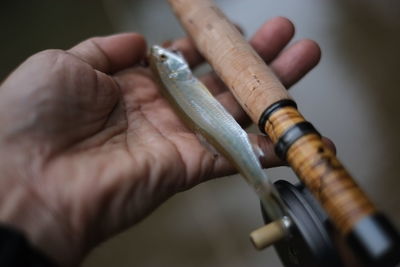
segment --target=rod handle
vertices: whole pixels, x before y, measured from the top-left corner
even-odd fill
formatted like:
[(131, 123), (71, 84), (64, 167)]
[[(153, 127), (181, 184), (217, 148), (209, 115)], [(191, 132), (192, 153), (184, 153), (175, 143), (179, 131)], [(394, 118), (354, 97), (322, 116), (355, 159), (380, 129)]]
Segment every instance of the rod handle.
[[(283, 155), (299, 177), (321, 203), (339, 232), (344, 236), (349, 236), (358, 230), (363, 221), (376, 216), (377, 212), (373, 204), (354, 181), (350, 175), (336, 157), (326, 146), (322, 141), (319, 135), (312, 131), (307, 132), (294, 138), (288, 138), (288, 131), (297, 131), (301, 133), (304, 129), (299, 129), (299, 124), (305, 125), (306, 121), (294, 106), (277, 107), (273, 112), (267, 112), (269, 108), (274, 107), (277, 103), (288, 102), (291, 98), (287, 91), (270, 69), (243, 37), (236, 28), (218, 8), (212, 0), (168, 0), (175, 14), (188, 34), (193, 40), (199, 50), (233, 94), (238, 102), (254, 122), (259, 124), (271, 138), (275, 144), (291, 141), (283, 151)], [(379, 221), (373, 226), (377, 232), (384, 234), (389, 226)], [(357, 238), (359, 243), (363, 243), (363, 247), (367, 247), (370, 240)], [(265, 113), (270, 113), (266, 118)], [(390, 228), (395, 232), (395, 228)]]

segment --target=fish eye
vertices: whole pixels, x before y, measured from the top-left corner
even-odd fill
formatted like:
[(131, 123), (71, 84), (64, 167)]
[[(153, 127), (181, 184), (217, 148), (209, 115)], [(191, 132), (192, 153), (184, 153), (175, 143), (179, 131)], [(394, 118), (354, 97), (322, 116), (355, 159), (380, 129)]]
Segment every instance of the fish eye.
[(164, 54), (160, 54), (160, 58), (162, 62), (163, 61), (167, 60), (168, 57)]

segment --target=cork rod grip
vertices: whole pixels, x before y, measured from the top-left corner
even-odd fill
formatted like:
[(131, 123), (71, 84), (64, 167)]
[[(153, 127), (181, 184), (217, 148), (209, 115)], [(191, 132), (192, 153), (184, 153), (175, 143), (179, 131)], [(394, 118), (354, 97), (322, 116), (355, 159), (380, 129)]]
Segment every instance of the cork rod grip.
[[(183, 26), (201, 53), (208, 61), (219, 76), (229, 88), (243, 108), (255, 123), (258, 123), (266, 108), (277, 102), (290, 98), (287, 91), (269, 68), (226, 17), (215, 5), (212, 0), (169, 0), (170, 5)], [(352, 228), (355, 223), (364, 217), (375, 212), (375, 208), (336, 158), (323, 143), (317, 134), (308, 134), (295, 141), (286, 152), (286, 158), (300, 178), (322, 204), (337, 228), (343, 234), (347, 234)], [(285, 107), (271, 114), (265, 124), (265, 131), (275, 143), (291, 127), (305, 120), (295, 108)]]
[(168, 0), (178, 18), (185, 29), (195, 42), (197, 47), (201, 53), (213, 67), (215, 71), (229, 88), (236, 98), (240, 100), (241, 105), (253, 121), (257, 121), (265, 107), (282, 99), (290, 98), (285, 89), (269, 68), (252, 48), (243, 39), (242, 35), (213, 3), (213, 1), (205, 0), (198, 1), (188, 0)]

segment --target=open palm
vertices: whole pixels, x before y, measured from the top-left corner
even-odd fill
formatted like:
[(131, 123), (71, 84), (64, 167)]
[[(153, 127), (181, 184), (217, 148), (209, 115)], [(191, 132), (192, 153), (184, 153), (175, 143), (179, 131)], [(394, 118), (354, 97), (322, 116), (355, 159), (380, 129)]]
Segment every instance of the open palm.
[[(0, 87), (0, 122), (2, 126), (0, 132), (1, 154), (11, 155), (17, 151), (25, 151), (15, 157), (9, 156), (0, 168), (12, 188), (21, 184), (28, 188), (23, 199), (29, 199), (31, 203), (29, 209), (1, 218), (20, 226), (42, 250), (64, 265), (75, 264), (96, 244), (111, 235), (137, 222), (164, 200), (175, 193), (189, 188), (208, 179), (233, 173), (234, 169), (224, 158), (211, 152), (202, 145), (194, 133), (184, 126), (168, 103), (160, 94), (160, 90), (148, 68), (139, 65), (146, 53), (146, 46), (142, 37), (135, 34), (122, 34), (109, 37), (90, 39), (67, 51), (45, 51), (33, 56), (20, 66)], [(316, 65), (320, 54), (318, 46), (313, 41), (303, 40), (282, 51), (293, 35), (293, 25), (284, 18), (276, 18), (262, 26), (250, 42), (266, 62), (268, 62), (285, 85), (289, 87)], [(249, 123), (248, 118), (214, 73), (203, 76), (204, 83), (244, 127)], [(180, 39), (171, 45), (181, 51), (193, 67), (202, 63), (202, 58), (188, 39)], [(253, 135), (253, 140), (265, 151), (264, 166), (273, 166), (280, 163), (273, 153), (268, 138)], [(50, 231), (42, 226), (25, 226), (38, 209), (45, 225), (56, 225), (60, 226)]]

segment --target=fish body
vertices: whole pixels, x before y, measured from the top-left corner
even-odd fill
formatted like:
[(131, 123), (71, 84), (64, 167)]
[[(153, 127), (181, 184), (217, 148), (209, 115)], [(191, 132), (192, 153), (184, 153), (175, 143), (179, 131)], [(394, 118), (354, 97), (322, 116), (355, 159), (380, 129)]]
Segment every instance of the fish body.
[(213, 96), (208, 90), (192, 73), (188, 65), (182, 56), (164, 48), (157, 46), (152, 46), (150, 56), (150, 64), (153, 70), (158, 77), (163, 86), (164, 94), (177, 110), (187, 124), (195, 131), (199, 133), (217, 149), (222, 154), (235, 165), (238, 170), (244, 177), (250, 185), (254, 187), (262, 202), (269, 216), (273, 219), (277, 219), (281, 218), (285, 215), (282, 203), (278, 194), (266, 175), (262, 168), (250, 142), (247, 134), (236, 121), (232, 116)]

